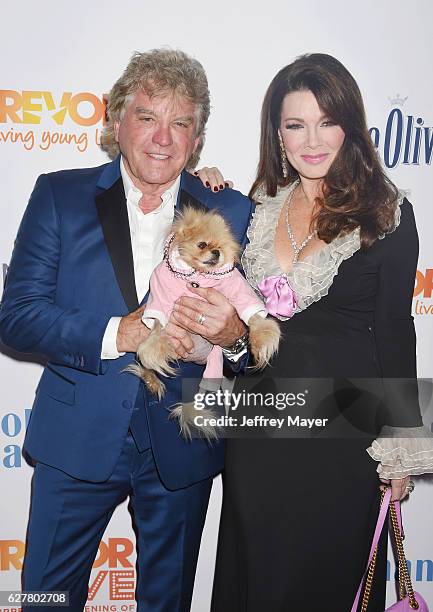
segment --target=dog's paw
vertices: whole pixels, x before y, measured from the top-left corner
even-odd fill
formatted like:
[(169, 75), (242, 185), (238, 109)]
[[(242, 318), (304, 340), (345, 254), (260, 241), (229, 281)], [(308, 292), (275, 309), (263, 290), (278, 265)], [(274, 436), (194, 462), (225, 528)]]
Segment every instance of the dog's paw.
[(122, 370), (122, 372), (129, 373), (133, 374), (138, 377), (144, 381), (143, 375), (144, 377), (145, 370), (140, 363), (136, 362), (135, 364), (131, 364)]
[(151, 393), (157, 396), (160, 401), (165, 393), (165, 386), (162, 381), (158, 378), (154, 372), (145, 368), (141, 364), (137, 363), (136, 364), (132, 364), (126, 367), (123, 371), (129, 373), (133, 374), (139, 377), (144, 383)]
[(177, 359), (177, 354), (169, 342), (168, 337), (162, 333), (162, 329), (159, 322), (155, 322), (154, 328), (144, 342), (140, 344), (137, 350), (137, 356), (141, 364), (146, 368), (166, 376), (175, 375), (176, 371), (168, 362)]
[(258, 370), (264, 368), (269, 362), (273, 356), (277, 353), (281, 336), (280, 328), (278, 324), (275, 320), (268, 318), (263, 318), (258, 315), (251, 318), (249, 322), (249, 342), (252, 355), (255, 363), (253, 368)]
[(164, 397), (165, 393), (165, 386), (163, 382), (158, 378), (154, 372), (146, 369), (142, 377), (145, 384), (149, 391), (158, 397), (158, 400), (160, 400)]

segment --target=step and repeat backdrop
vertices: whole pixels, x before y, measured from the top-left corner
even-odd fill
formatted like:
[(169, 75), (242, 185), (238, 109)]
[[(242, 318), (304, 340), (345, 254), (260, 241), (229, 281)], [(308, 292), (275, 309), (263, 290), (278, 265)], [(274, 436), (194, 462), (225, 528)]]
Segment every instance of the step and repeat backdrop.
[[(423, 408), (430, 423), (433, 368), (433, 214), (432, 180), (433, 134), (433, 85), (430, 76), (432, 5), (426, 0), (412, 3), (378, 2), (349, 3), (341, 1), (294, 3), (274, 1), (263, 3), (221, 1), (214, 5), (191, 2), (151, 4), (130, 0), (90, 3), (80, 0), (70, 3), (41, 0), (37, 3), (5, 4), (2, 8), (0, 99), (0, 158), (1, 176), (0, 259), (4, 279), (18, 225), (38, 174), (65, 168), (93, 166), (108, 161), (99, 147), (104, 122), (106, 95), (134, 52), (164, 46), (181, 48), (201, 61), (208, 73), (212, 99), (212, 109), (201, 165), (218, 165), (240, 190), (248, 192), (258, 160), (259, 115), (265, 89), (276, 71), (302, 53), (318, 51), (333, 54), (347, 66), (358, 81), (365, 100), (371, 136), (393, 181), (405, 192), (415, 207), (421, 247), (413, 304), (418, 340), (418, 362)], [(19, 589), (33, 469), (22, 459), (22, 445), (42, 365), (2, 348), (0, 358), (0, 590)], [(126, 505), (118, 508), (102, 540), (92, 572), (86, 611), (134, 611), (135, 541)], [(433, 479), (417, 479), (415, 492), (404, 506), (408, 557), (414, 585), (433, 607)], [(206, 612), (209, 608), (221, 496), (221, 480), (216, 478), (202, 542), (192, 610)], [(394, 597), (394, 562), (391, 557), (388, 563), (389, 603)], [(12, 605), (1, 610), (14, 610)]]

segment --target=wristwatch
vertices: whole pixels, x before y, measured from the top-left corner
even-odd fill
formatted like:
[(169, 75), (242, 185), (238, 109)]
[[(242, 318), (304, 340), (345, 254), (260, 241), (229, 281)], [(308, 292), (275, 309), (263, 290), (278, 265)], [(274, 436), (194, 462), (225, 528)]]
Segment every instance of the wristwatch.
[(248, 347), (249, 333), (248, 331), (235, 341), (234, 344), (228, 347), (222, 347), (222, 350), (226, 357), (233, 357), (238, 355)]

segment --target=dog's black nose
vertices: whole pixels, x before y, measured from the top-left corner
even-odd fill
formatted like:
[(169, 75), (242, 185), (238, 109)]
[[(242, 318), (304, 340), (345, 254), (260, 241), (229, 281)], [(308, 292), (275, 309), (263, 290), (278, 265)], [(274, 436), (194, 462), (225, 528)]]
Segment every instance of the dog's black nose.
[(211, 251), (212, 255), (213, 255), (217, 258), (219, 258), (220, 254), (220, 251), (216, 249), (215, 249)]

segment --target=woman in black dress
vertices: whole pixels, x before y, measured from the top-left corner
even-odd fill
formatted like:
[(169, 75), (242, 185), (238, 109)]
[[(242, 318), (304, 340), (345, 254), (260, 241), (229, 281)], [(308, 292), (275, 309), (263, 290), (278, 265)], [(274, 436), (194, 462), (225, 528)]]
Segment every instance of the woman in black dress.
[[(417, 403), (415, 337), (411, 306), (418, 253), (418, 240), (412, 206), (385, 176), (368, 134), (362, 99), (357, 84), (341, 63), (326, 54), (305, 55), (280, 71), (270, 85), (263, 104), (260, 161), (251, 196), (257, 203), (242, 263), (250, 284), (265, 296), (272, 313), (280, 319), (283, 336), (278, 355), (256, 383), (253, 391), (276, 392), (282, 378), (309, 380), (314, 396), (322, 399), (303, 408), (292, 408), (292, 415), (329, 417), (330, 426), (301, 438), (255, 437), (228, 440), (222, 512), (212, 604), (212, 612), (349, 612), (365, 566), (379, 505), (379, 478), (392, 481), (394, 500), (406, 496), (409, 476), (433, 470), (432, 442), (426, 439)], [(384, 612), (386, 543), (384, 539), (377, 563), (375, 584), (368, 612)], [(241, 391), (248, 378), (239, 377), (235, 391)]]

